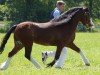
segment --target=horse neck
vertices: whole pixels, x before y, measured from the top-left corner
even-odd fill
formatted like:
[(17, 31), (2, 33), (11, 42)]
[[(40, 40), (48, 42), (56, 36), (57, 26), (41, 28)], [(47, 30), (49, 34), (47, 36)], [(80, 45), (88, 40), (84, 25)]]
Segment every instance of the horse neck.
[(65, 23), (67, 24), (65, 24), (66, 27), (64, 28), (68, 27), (67, 25), (69, 25), (69, 30), (70, 30), (71, 33), (75, 33), (79, 20), (80, 21), (79, 17), (80, 19), (80, 16), (76, 14), (75, 14), (69, 22), (69, 24)]
[(53, 25), (57, 26), (61, 26), (65, 28), (71, 28), (69, 29), (75, 31), (79, 21), (78, 17), (80, 16), (75, 15), (69, 20), (71, 21), (67, 21), (67, 19), (62, 20), (62, 21), (57, 22), (53, 22), (56, 23)]
[[(63, 30), (63, 27), (66, 33), (66, 28), (70, 31), (68, 32), (75, 33), (79, 20), (80, 22), (80, 18), (81, 16), (79, 14), (75, 13), (68, 22), (67, 20), (69, 19), (64, 19), (64, 20), (57, 22), (52, 23), (56, 26), (61, 26), (62, 28)], [(51, 22), (53, 22), (52, 19)]]
[(77, 12), (72, 13), (72, 17), (70, 17), (71, 19), (67, 22), (65, 22), (66, 24), (64, 25), (67, 25), (68, 22), (69, 24), (68, 24), (70, 28), (73, 28), (71, 30), (74, 32), (76, 30), (78, 23), (80, 20), (81, 16), (79, 12), (79, 10), (75, 11)]

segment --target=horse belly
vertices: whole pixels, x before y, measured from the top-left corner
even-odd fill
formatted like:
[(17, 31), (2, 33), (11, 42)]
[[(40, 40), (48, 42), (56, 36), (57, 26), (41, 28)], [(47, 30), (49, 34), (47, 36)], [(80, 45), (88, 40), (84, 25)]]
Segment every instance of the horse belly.
[(40, 37), (38, 38), (34, 38), (33, 42), (39, 44), (49, 46), (55, 46), (56, 45), (55, 40), (54, 40), (50, 38), (46, 39), (48, 38), (44, 38)]

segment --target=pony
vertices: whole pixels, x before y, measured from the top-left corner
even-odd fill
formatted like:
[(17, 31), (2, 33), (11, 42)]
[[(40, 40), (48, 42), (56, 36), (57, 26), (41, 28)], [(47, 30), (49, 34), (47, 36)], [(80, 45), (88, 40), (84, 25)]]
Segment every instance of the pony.
[(60, 17), (56, 18), (53, 19), (48, 22), (44, 23), (40, 23), (28, 21), (20, 23), (16, 25), (13, 25), (8, 31), (5, 35), (1, 43), (0, 49), (0, 53), (2, 53), (4, 51), (5, 45), (10, 36), (13, 31), (14, 35), (14, 46), (11, 52), (9, 52), (8, 57), (8, 58), (5, 62), (0, 65), (0, 69), (3, 70), (7, 69), (13, 56), (18, 52), (24, 47), (25, 49), (25, 57), (34, 64), (36, 68), (41, 68), (40, 64), (33, 58), (32, 57), (31, 55), (33, 43), (35, 43), (47, 46), (55, 46), (57, 47), (55, 57), (53, 61), (51, 63), (47, 64), (47, 67), (52, 67), (56, 62), (59, 58), (60, 55), (63, 48), (64, 47), (68, 47), (80, 54), (83, 60), (85, 65), (87, 66), (91, 65), (90, 64), (88, 60), (83, 53), (79, 47), (78, 47), (74, 44), (75, 34), (78, 22), (82, 22), (86, 27), (93, 28), (94, 25), (90, 16), (90, 13), (88, 8), (87, 7), (83, 8), (85, 7), (76, 7), (74, 8), (73, 8), (69, 10), (64, 12)]

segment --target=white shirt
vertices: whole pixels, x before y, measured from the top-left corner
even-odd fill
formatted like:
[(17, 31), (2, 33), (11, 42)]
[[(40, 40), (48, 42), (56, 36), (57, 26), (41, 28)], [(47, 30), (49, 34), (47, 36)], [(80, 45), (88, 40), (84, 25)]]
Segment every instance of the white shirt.
[(53, 15), (55, 19), (56, 18), (59, 17), (61, 13), (59, 9), (57, 8), (55, 8), (54, 11)]

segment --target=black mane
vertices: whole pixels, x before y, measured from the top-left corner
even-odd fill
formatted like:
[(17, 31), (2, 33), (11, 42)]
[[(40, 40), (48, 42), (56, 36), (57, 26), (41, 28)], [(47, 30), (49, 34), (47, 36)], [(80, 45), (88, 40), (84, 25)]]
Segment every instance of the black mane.
[(67, 11), (66, 11), (58, 17), (51, 20), (51, 21), (56, 22), (63, 21), (61, 20), (67, 19), (68, 22), (71, 18), (76, 12), (77, 11), (80, 9), (83, 9), (83, 7), (75, 7), (73, 8), (72, 8)]

